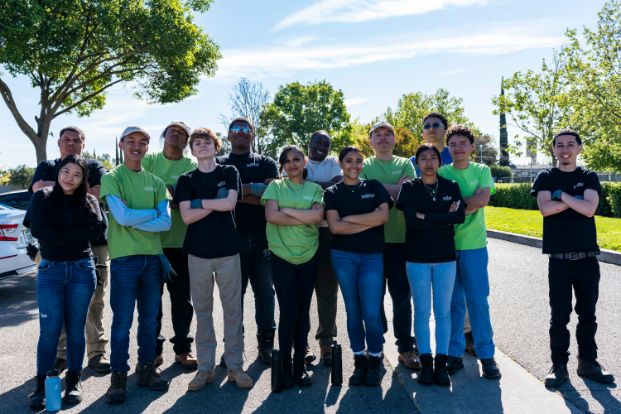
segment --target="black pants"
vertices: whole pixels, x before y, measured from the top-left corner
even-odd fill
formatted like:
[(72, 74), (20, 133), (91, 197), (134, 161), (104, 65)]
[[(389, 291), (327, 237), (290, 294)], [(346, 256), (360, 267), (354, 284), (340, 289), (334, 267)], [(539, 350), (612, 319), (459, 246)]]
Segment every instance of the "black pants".
[(578, 322), (576, 332), (579, 359), (595, 360), (597, 356), (597, 346), (595, 340), (595, 335), (597, 328), (595, 312), (598, 298), (600, 274), (598, 260), (594, 257), (580, 260), (564, 260), (549, 258), (549, 295), (551, 311), (550, 329), (549, 330), (552, 361), (555, 365), (567, 363), (569, 355), (570, 334), (567, 327), (572, 309), (572, 287), (576, 298), (575, 310), (578, 317)]
[[(165, 248), (164, 253), (170, 262), (172, 267), (178, 275), (172, 281), (166, 284), (170, 295), (171, 305), (171, 316), (173, 329), (175, 336), (169, 340), (173, 345), (174, 354), (183, 354), (191, 351), (191, 344), (194, 339), (189, 333), (194, 310), (191, 302), (187, 254), (180, 248)], [(162, 307), (160, 298), (160, 309), (157, 320), (157, 338), (156, 355), (162, 354), (163, 346), (165, 339), (161, 334), (162, 320)], [(164, 284), (161, 285), (161, 294), (163, 294), (163, 288)]]
[(292, 346), (294, 350), (294, 358), (304, 358), (310, 326), (309, 311), (316, 280), (318, 263), (317, 255), (307, 262), (297, 265), (292, 264), (278, 257), (272, 253), (271, 258), (273, 273), (274, 284), (279, 305), (280, 313), (278, 327), (279, 342), (280, 350), (285, 358), (289, 358)]
[[(393, 303), (393, 328), (399, 353), (411, 351), (414, 349), (414, 339), (412, 335), (412, 304), (410, 286), (407, 278), (405, 260), (405, 244), (399, 243), (386, 243), (383, 254), (384, 264), (384, 294), (387, 286)], [(384, 332), (387, 332), (387, 322), (382, 299), (381, 315)]]
[(319, 342), (321, 346), (329, 346), (337, 335), (336, 316), (337, 312), (338, 292), (338, 283), (332, 268), (331, 257), (330, 251), (332, 242), (332, 235), (327, 227), (319, 227), (318, 267), (317, 278), (315, 289), (319, 322), (317, 331), (315, 337)]

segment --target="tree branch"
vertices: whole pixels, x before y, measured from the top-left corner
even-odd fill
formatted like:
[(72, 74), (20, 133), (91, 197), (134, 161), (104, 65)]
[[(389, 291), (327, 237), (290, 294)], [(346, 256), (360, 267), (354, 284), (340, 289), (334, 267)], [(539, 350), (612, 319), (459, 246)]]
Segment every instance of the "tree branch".
[(5, 102), (10, 111), (17, 123), (20, 128), (28, 137), (35, 144), (34, 138), (37, 134), (32, 127), (28, 124), (19, 111), (13, 98), (12, 92), (6, 83), (0, 78), (0, 94)]
[(51, 118), (53, 119), (65, 113), (69, 112), (90, 99), (116, 84), (125, 81), (122, 79), (118, 79), (115, 81), (110, 83), (99, 89), (98, 89), (87, 95), (78, 101), (60, 111), (56, 112)]

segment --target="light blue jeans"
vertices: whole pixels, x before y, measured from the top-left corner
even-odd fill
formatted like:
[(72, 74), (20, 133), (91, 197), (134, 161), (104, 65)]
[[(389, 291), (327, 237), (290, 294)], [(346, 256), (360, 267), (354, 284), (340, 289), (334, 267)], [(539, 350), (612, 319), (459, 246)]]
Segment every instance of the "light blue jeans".
[(462, 358), (465, 346), (464, 327), (464, 318), (467, 305), (474, 342), (475, 351), (480, 359), (488, 359), (494, 356), (495, 349), (488, 302), (489, 290), (489, 281), (487, 268), (488, 264), (488, 255), (487, 248), (457, 251), (457, 271), (451, 306), (451, 337), (448, 355)]
[(456, 261), (437, 263), (422, 263), (406, 262), (406, 270), (414, 302), (414, 330), (418, 348), (420, 354), (431, 354), (429, 322), (432, 304), (431, 302), (433, 294), (433, 308), (435, 319), (436, 354), (447, 355), (451, 331), (451, 301), (456, 274)]

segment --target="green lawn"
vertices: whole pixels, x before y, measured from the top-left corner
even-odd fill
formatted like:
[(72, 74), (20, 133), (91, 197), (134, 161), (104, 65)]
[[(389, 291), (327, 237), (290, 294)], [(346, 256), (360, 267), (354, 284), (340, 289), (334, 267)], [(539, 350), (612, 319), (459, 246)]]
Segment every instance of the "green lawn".
[[(542, 217), (538, 210), (523, 210), (488, 206), (485, 210), (487, 227), (492, 229), (542, 238)], [(621, 218), (614, 218), (595, 216), (598, 239), (598, 245), (602, 248), (621, 252)]]

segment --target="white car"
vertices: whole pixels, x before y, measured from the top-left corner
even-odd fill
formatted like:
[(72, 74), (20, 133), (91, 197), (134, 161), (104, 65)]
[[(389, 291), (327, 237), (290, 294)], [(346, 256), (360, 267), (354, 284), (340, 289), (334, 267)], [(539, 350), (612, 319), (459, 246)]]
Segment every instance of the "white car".
[(0, 278), (2, 278), (16, 274), (22, 274), (31, 272), (34, 268), (35, 264), (28, 253), (36, 249), (37, 244), (35, 239), (31, 235), (30, 230), (24, 227), (23, 222), (26, 211), (0, 204)]

